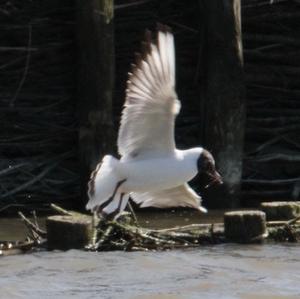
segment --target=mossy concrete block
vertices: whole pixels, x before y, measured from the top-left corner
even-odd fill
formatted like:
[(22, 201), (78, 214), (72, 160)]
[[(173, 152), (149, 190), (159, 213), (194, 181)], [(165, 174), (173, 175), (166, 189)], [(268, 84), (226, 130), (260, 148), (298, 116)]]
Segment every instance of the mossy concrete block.
[(239, 243), (258, 243), (262, 241), (267, 235), (266, 220), (266, 216), (264, 212), (260, 211), (254, 211), (251, 210), (247, 211), (240, 211), (226, 212), (224, 215), (224, 222), (225, 236), (227, 240)]
[(93, 228), (92, 223), (92, 216), (78, 214), (70, 216), (51, 216), (46, 219), (47, 238), (48, 244), (48, 249), (58, 249), (62, 250), (75, 249), (79, 249), (83, 248), (90, 243), (92, 236), (92, 232)]
[(267, 220), (285, 220), (292, 219), (300, 215), (300, 202), (298, 201), (282, 201), (280, 202), (262, 202), (261, 204), (261, 208), (266, 214)]

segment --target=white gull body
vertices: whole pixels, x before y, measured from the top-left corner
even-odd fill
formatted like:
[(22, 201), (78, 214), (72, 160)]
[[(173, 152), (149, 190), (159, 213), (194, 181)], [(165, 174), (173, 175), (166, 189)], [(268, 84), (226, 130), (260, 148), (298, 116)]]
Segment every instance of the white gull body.
[(185, 150), (176, 149), (174, 137), (174, 126), (175, 118), (180, 110), (180, 104), (175, 91), (175, 58), (173, 34), (165, 27), (161, 27), (158, 33), (156, 42), (152, 41), (150, 33), (147, 33), (142, 56), (137, 56), (137, 62), (133, 66), (127, 84), (126, 99), (122, 115), (118, 138), (118, 151), (121, 156), (120, 160), (108, 155), (104, 157), (92, 174), (88, 191), (89, 199), (86, 208), (105, 214), (115, 214), (124, 210), (130, 197), (143, 208), (151, 206), (161, 208), (181, 206), (191, 207), (202, 211), (206, 211), (201, 205), (201, 199), (187, 184), (198, 172), (197, 163), (203, 152), (202, 147)]
[(133, 192), (142, 192), (163, 190), (178, 186), (185, 182), (190, 181), (198, 172), (196, 162), (202, 150), (201, 148), (184, 151), (176, 150), (175, 149), (174, 154), (163, 158), (147, 159), (140, 161), (129, 161), (124, 163), (120, 163), (120, 170), (121, 177), (128, 177), (121, 188), (124, 193)]

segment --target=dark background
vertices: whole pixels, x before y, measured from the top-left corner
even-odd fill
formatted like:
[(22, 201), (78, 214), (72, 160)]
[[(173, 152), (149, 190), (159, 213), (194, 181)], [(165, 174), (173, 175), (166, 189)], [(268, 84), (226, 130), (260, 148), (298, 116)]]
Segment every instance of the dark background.
[[(78, 104), (77, 87), (78, 53), (76, 27), (76, 2), (71, 0), (51, 1), (10, 0), (1, 2), (0, 7), (0, 163), (0, 214), (18, 208), (35, 208), (47, 210), (50, 201), (73, 207), (81, 204), (78, 159)], [(241, 206), (252, 206), (261, 201), (274, 200), (299, 200), (300, 186), (299, 176), (300, 172), (300, 37), (300, 4), (296, 1), (244, 1), (242, 3), (242, 27), (247, 116), (246, 120), (241, 201)], [(176, 138), (179, 149), (203, 144), (204, 117), (202, 109), (201, 90), (205, 81), (203, 67), (199, 62), (203, 46), (202, 42), (204, 10), (200, 0), (181, 1), (177, 0), (119, 1), (115, 2), (115, 86), (113, 106), (115, 131), (117, 132), (127, 76), (135, 52), (139, 50), (145, 28), (155, 30), (157, 21), (170, 25), (175, 33), (176, 53), (177, 91), (183, 104), (176, 125)]]

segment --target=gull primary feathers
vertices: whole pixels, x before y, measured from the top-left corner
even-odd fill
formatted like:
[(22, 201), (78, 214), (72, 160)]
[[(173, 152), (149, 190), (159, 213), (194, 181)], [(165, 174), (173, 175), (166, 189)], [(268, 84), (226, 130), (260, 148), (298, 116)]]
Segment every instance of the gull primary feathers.
[(175, 60), (174, 37), (168, 26), (159, 25), (156, 41), (152, 39), (151, 33), (147, 31), (142, 53), (137, 55), (136, 62), (133, 66), (127, 82), (126, 99), (122, 114), (117, 143), (121, 159), (119, 160), (107, 154), (93, 172), (88, 187), (89, 201), (85, 207), (102, 215), (115, 215), (125, 210), (129, 197), (142, 207), (156, 207), (160, 208), (179, 207), (190, 207), (205, 213), (206, 209), (201, 206), (201, 198), (186, 184), (199, 173), (207, 175), (211, 183), (221, 183), (221, 178), (215, 169), (215, 163), (211, 154), (201, 147), (184, 150), (176, 149), (174, 134), (175, 119), (180, 110), (181, 105), (175, 90)]

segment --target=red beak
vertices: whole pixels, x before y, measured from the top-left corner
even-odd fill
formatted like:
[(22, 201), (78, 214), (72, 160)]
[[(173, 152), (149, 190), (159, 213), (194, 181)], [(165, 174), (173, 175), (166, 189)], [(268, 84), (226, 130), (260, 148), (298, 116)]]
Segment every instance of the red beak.
[(207, 188), (208, 188), (214, 185), (219, 185), (223, 184), (222, 178), (220, 174), (216, 171), (212, 174), (209, 174), (209, 176), (211, 179), (211, 181), (204, 187)]

